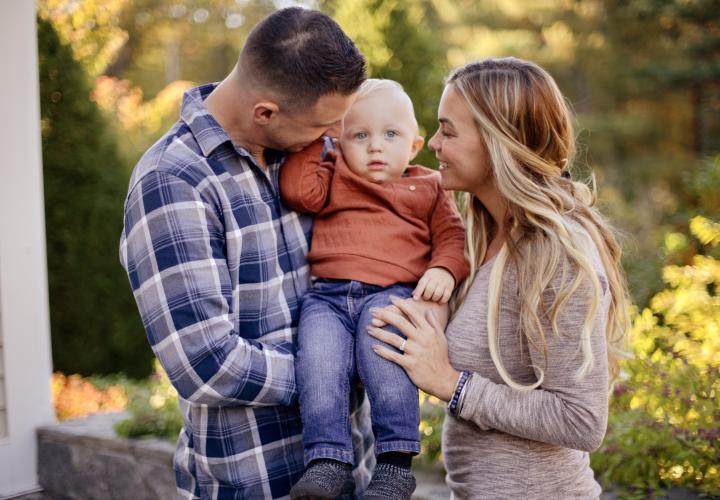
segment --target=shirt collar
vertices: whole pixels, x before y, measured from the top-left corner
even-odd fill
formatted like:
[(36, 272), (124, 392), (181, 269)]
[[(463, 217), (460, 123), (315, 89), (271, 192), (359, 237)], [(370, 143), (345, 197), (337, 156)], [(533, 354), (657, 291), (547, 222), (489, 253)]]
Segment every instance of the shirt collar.
[(212, 91), (217, 87), (218, 83), (211, 83), (189, 89), (184, 93), (180, 116), (181, 120), (186, 123), (196, 140), (204, 155), (207, 157), (220, 145), (227, 142), (233, 143), (228, 135), (205, 107), (203, 102)]
[[(207, 97), (217, 86), (220, 82), (216, 82), (188, 89), (184, 94), (180, 116), (181, 120), (186, 123), (194, 136), (205, 157), (208, 157), (220, 144), (229, 143), (241, 155), (249, 159), (251, 163), (256, 164), (255, 158), (244, 148), (235, 145), (225, 131), (205, 107), (203, 102)], [(281, 164), (284, 160), (286, 155), (280, 151), (265, 149), (267, 164), (273, 166)]]

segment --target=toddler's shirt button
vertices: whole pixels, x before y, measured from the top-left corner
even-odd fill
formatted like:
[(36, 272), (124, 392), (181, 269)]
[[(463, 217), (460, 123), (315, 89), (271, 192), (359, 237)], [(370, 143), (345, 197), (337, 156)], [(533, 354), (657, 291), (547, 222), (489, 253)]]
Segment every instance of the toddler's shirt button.
[(416, 189), (417, 188), (413, 185), (411, 185), (410, 187), (409, 185), (409, 190), (411, 191), (415, 191)]

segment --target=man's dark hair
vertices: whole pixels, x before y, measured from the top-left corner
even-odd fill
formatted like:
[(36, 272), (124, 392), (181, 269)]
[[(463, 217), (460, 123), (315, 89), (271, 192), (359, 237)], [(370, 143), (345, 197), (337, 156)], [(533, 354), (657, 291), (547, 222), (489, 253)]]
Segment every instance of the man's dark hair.
[(278, 11), (268, 16), (252, 29), (242, 50), (240, 64), (246, 77), (254, 78), (259, 84), (276, 92), (286, 106), (312, 105), (322, 96), (333, 93), (348, 95), (356, 91), (366, 78), (365, 60), (353, 42), (331, 18), (320, 12), (297, 7), (290, 7)]

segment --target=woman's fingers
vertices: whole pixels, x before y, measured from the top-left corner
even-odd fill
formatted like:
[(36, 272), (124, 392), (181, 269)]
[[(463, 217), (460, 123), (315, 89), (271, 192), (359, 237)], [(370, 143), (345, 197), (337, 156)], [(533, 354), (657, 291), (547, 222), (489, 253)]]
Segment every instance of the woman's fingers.
[[(387, 325), (387, 323), (377, 317), (378, 316), (373, 315), (373, 319), (371, 321), (372, 325), (378, 327), (383, 327)], [(389, 312), (394, 313), (400, 315), (402, 314), (398, 308), (394, 305), (390, 304), (390, 305), (384, 307), (383, 309)], [(374, 313), (376, 309), (374, 308), (370, 310)], [(380, 310), (379, 308), (376, 310)]]
[(406, 362), (407, 358), (401, 353), (396, 352), (389, 349), (380, 345), (373, 346), (373, 351), (381, 357), (393, 362), (406, 369)]
[[(393, 304), (397, 307), (396, 311), (392, 311), (387, 308), (381, 308), (383, 309), (375, 308), (371, 309), (374, 318), (378, 319), (382, 322), (395, 326), (405, 337), (412, 338), (415, 332), (415, 325), (405, 317), (405, 313), (397, 304)], [(374, 319), (372, 324), (375, 324)]]
[(379, 328), (374, 328), (372, 327), (367, 330), (370, 335), (401, 351), (401, 353), (405, 351), (406, 344), (406, 340), (399, 335), (383, 330)]
[[(396, 297), (392, 297), (391, 300), (392, 304), (396, 306), (403, 315), (408, 318), (414, 327), (419, 328), (425, 328), (428, 324), (424, 316), (424, 310), (418, 301), (408, 299), (407, 301)], [(405, 330), (400, 331), (405, 335), (409, 337)], [(401, 328), (397, 324), (387, 321), (399, 328)]]
[(436, 314), (432, 311), (427, 311), (425, 316), (428, 322), (434, 331), (440, 334), (444, 334), (442, 326)]

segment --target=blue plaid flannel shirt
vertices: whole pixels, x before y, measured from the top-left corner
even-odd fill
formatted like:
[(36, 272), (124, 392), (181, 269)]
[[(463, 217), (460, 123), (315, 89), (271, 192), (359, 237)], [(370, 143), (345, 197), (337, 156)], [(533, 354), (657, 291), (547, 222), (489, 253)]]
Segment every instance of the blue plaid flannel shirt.
[[(216, 85), (211, 84), (189, 90), (184, 96), (180, 119), (140, 160), (131, 176), (119, 256), (127, 272), (152, 349), (178, 392), (184, 425), (178, 440), (174, 463), (178, 490), (183, 498), (242, 499), (285, 498), (304, 470), (301, 425), (294, 374), (294, 355), (301, 296), (309, 286), (309, 267), (306, 261), (312, 219), (283, 207), (279, 197), (278, 174), (285, 155), (267, 150), (267, 171), (263, 171), (247, 151), (235, 145), (201, 103)], [(355, 475), (360, 490), (367, 485), (374, 461), (367, 400), (359, 390), (353, 420), (356, 461)]]

